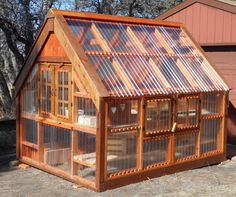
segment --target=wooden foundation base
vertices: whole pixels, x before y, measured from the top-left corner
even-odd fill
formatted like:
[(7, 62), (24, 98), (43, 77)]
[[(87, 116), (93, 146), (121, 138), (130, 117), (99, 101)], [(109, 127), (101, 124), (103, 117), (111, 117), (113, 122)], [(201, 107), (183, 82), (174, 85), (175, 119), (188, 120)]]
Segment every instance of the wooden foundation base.
[(119, 187), (130, 184), (135, 183), (153, 178), (178, 172), (192, 169), (219, 163), (225, 160), (226, 158), (225, 154), (220, 154), (209, 157), (207, 157), (190, 161), (180, 162), (182, 163), (171, 165), (158, 167), (158, 168), (149, 169), (141, 171), (135, 172), (135, 173), (124, 176), (116, 177), (112, 179), (108, 179), (102, 183), (99, 184), (100, 187), (98, 188), (95, 183), (86, 180), (77, 176), (71, 176), (68, 174), (58, 169), (52, 167), (45, 164), (34, 161), (30, 159), (25, 158), (21, 158), (20, 161), (24, 163), (32, 166), (57, 176), (74, 183), (78, 184), (95, 191), (100, 192), (110, 189), (118, 188)]
[(210, 157), (199, 159), (192, 161), (181, 162), (181, 163), (170, 166), (161, 167), (158, 169), (150, 169), (143, 171), (137, 173), (132, 175), (130, 174), (129, 176), (121, 177), (111, 180), (104, 182), (103, 187), (99, 189), (100, 192), (103, 191), (116, 188), (130, 184), (135, 183), (153, 178), (178, 172), (186, 170), (190, 170), (196, 168), (207, 166), (214, 164), (216, 164), (226, 160), (226, 158), (225, 154), (219, 154), (221, 155), (217, 155)]
[(46, 172), (54, 175), (64, 179), (73, 183), (81, 185), (86, 188), (91, 189), (94, 191), (98, 191), (98, 190), (93, 182), (89, 181), (77, 176), (71, 176), (67, 173), (63, 171), (50, 166), (43, 163), (40, 163), (27, 158), (20, 158), (20, 162), (27, 164), (36, 168), (42, 170)]

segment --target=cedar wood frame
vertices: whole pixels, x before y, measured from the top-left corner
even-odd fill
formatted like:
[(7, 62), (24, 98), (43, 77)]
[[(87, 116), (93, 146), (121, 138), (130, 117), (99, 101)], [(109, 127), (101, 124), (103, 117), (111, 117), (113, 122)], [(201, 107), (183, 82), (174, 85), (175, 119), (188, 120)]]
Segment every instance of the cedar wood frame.
[[(194, 157), (186, 161), (184, 160), (178, 163), (174, 163), (170, 153), (174, 151), (173, 144), (175, 140), (172, 136), (169, 146), (171, 146), (169, 153), (169, 163), (165, 166), (155, 166), (149, 169), (144, 169), (142, 165), (142, 153), (144, 114), (144, 104), (147, 97), (143, 97), (139, 98), (139, 114), (138, 127), (140, 130), (138, 140), (138, 149), (137, 170), (133, 171), (126, 171), (115, 176), (111, 177), (107, 177), (106, 170), (106, 159), (107, 121), (109, 94), (98, 76), (98, 75), (82, 49), (76, 42), (75, 37), (66, 23), (64, 16), (83, 18), (87, 18), (108, 21), (118, 21), (128, 23), (158, 25), (177, 27), (184, 28), (193, 41), (193, 39), (182, 24), (178, 23), (166, 22), (154, 20), (124, 17), (116, 17), (107, 15), (91, 14), (54, 10), (50, 10), (47, 18), (37, 38), (15, 83), (16, 91), (17, 119), (17, 127), (16, 131), (17, 143), (17, 156), (21, 162), (26, 163), (42, 170), (92, 189), (96, 191), (105, 191), (103, 190), (114, 188), (146, 179), (175, 172), (220, 162), (225, 160), (226, 143), (225, 126), (225, 122), (227, 114), (227, 108), (226, 104), (228, 99), (228, 92), (223, 92), (223, 108), (221, 130), (221, 140), (217, 142), (221, 152), (214, 152), (210, 154), (200, 155), (200, 140), (198, 140), (197, 151), (198, 158)], [(21, 101), (20, 94), (21, 88), (31, 69), (35, 63), (47, 63), (45, 62), (72, 63), (72, 70), (77, 73), (81, 73), (81, 82), (85, 90), (93, 101), (98, 111), (98, 129), (95, 130), (96, 134), (96, 181), (93, 183), (77, 176), (73, 176), (76, 168), (72, 158), (71, 175), (42, 163), (43, 152), (40, 148), (43, 144), (43, 140), (42, 123), (44, 123), (73, 130), (74, 126), (73, 124), (56, 121), (46, 118), (34, 117), (38, 122), (38, 143), (37, 147), (39, 156), (37, 161), (21, 156), (22, 146), (21, 148), (22, 141), (21, 108)], [(53, 31), (58, 38), (60, 43), (67, 55), (68, 59), (59, 59), (36, 58), (43, 48), (48, 37)], [(72, 131), (72, 155), (76, 145), (76, 132)], [(203, 50), (199, 47), (197, 48), (204, 54)], [(195, 94), (201, 98), (201, 93)], [(177, 95), (173, 95), (172, 99)], [(93, 130), (89, 132), (95, 132)]]

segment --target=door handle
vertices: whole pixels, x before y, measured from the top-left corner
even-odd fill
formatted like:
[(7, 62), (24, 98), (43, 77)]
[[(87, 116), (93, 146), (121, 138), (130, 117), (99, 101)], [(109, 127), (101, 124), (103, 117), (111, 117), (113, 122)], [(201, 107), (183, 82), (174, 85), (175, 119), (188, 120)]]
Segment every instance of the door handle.
[(173, 132), (175, 132), (177, 127), (177, 122), (174, 122), (171, 130)]

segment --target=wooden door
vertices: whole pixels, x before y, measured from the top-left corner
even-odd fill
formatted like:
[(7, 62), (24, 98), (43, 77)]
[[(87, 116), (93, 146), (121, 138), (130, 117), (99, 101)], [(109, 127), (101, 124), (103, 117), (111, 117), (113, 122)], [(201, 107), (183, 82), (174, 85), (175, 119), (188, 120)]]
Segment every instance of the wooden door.
[(63, 66), (56, 67), (55, 70), (55, 91), (56, 89), (55, 98), (55, 115), (59, 118), (64, 119), (70, 121), (72, 118), (72, 100), (71, 83), (72, 85), (71, 78), (71, 66), (67, 65), (61, 65)]
[(47, 64), (43, 65), (40, 65), (40, 95), (39, 93), (40, 101), (40, 114), (44, 116), (52, 116), (54, 113), (54, 101), (53, 103), (54, 97), (54, 82), (53, 84), (54, 78), (54, 66)]
[(71, 121), (72, 115), (72, 104), (71, 73), (71, 65), (57, 64), (40, 64), (40, 86), (39, 90), (40, 94), (40, 115), (49, 117), (53, 119), (58, 119), (66, 121)]

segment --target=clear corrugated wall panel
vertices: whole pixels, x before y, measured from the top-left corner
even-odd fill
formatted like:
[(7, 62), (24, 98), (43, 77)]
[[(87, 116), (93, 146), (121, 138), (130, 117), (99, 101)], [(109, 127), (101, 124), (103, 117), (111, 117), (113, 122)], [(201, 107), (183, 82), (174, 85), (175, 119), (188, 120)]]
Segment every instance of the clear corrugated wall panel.
[(109, 121), (108, 126), (112, 128), (121, 127), (128, 127), (132, 126), (137, 125), (138, 121), (138, 100), (111, 100), (108, 105), (108, 110)]
[(205, 153), (207, 152), (214, 151), (218, 150), (217, 143), (218, 145), (218, 140), (220, 137), (220, 125), (222, 120), (220, 118), (218, 119), (212, 119), (204, 120), (202, 121), (201, 142), (201, 153)]
[(143, 163), (144, 167), (146, 167), (150, 165), (157, 164), (162, 162), (166, 162), (167, 160), (169, 138), (167, 137), (162, 137), (158, 139), (145, 140), (143, 143)]
[(177, 108), (177, 118), (178, 128), (184, 129), (183, 128), (198, 126), (199, 105), (199, 99), (194, 97), (182, 97), (178, 99)]
[(172, 118), (172, 109), (171, 100), (169, 99), (158, 99), (154, 100), (148, 100), (146, 106), (145, 125), (145, 130), (147, 134), (150, 131), (167, 131), (171, 129), (172, 123), (171, 124)]
[(97, 111), (95, 106), (92, 100), (93, 99), (80, 97), (75, 97), (74, 101), (75, 103), (75, 122), (78, 123), (79, 126), (85, 126), (90, 127), (97, 128)]
[(38, 160), (38, 151), (37, 147), (38, 139), (38, 126), (36, 121), (28, 119), (22, 118), (22, 132), (23, 136), (22, 145), (23, 143), (22, 150), (22, 156), (24, 156), (34, 160)]
[(108, 174), (110, 174), (129, 169), (136, 168), (137, 150), (137, 131), (133, 131), (131, 132), (112, 133), (108, 133), (107, 144), (107, 170)]
[(202, 115), (212, 115), (221, 114), (222, 112), (223, 96), (223, 94), (216, 93), (214, 94), (210, 93), (212, 94), (203, 94), (202, 99)]
[(188, 131), (190, 132), (180, 133), (176, 134), (175, 152), (175, 159), (177, 160), (187, 158), (187, 157), (196, 155), (196, 147), (198, 131)]
[(38, 137), (37, 132), (38, 134), (37, 130), (38, 126), (36, 121), (29, 119), (25, 119), (23, 118), (22, 120), (24, 132), (25, 134), (25, 141), (35, 144), (39, 143), (38, 142)]
[(82, 132), (76, 131), (77, 133), (78, 148), (73, 155), (73, 158), (74, 160), (77, 164), (77, 175), (83, 178), (93, 181), (95, 181), (96, 175), (96, 135), (94, 135)]
[(70, 130), (62, 128), (51, 126), (44, 124), (43, 125), (44, 141), (44, 163), (51, 166), (67, 172), (70, 172), (71, 166), (71, 134)]
[(36, 64), (33, 68), (30, 74), (25, 82), (21, 91), (22, 99), (22, 113), (30, 113), (37, 114), (38, 110), (38, 65)]

